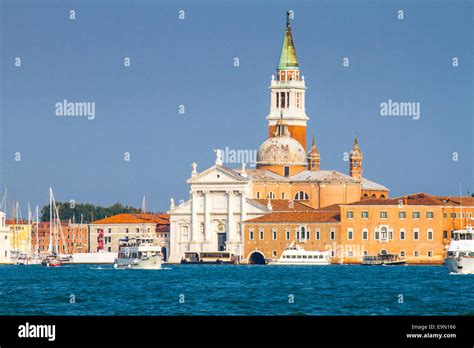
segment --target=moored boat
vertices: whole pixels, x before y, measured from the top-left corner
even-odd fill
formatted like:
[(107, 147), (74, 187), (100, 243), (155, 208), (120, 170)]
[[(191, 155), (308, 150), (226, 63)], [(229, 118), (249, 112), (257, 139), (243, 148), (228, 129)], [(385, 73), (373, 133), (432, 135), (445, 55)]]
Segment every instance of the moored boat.
[(211, 251), (207, 252), (185, 252), (184, 258), (181, 260), (181, 264), (202, 264), (200, 265), (207, 264), (233, 264), (237, 263), (237, 257), (229, 251), (216, 251), (214, 252)]
[(48, 255), (42, 260), (41, 264), (44, 266), (49, 267), (60, 267), (62, 264), (58, 257), (55, 255)]
[(402, 258), (397, 254), (382, 253), (375, 256), (366, 255), (364, 256), (362, 261), (362, 265), (404, 265), (406, 264), (406, 260)]
[(449, 245), (446, 258), (445, 263), (451, 273), (468, 274), (474, 274), (474, 229), (469, 225), (466, 229), (456, 230), (452, 232), (453, 237)]
[(331, 255), (330, 251), (326, 250), (322, 251), (309, 251), (305, 250), (302, 246), (293, 241), (283, 252), (279, 259), (273, 260), (269, 260), (268, 263), (270, 265), (313, 265), (318, 266), (331, 264)]

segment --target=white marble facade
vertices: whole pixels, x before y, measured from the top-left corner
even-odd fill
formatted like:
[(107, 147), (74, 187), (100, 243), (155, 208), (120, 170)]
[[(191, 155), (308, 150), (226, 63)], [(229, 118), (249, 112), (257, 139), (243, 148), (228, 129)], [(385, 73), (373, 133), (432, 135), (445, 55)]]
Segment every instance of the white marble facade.
[(267, 208), (251, 199), (251, 183), (246, 174), (244, 167), (240, 173), (223, 166), (218, 151), (215, 165), (198, 174), (196, 164), (193, 164), (192, 176), (187, 182), (190, 186), (190, 199), (177, 205), (171, 199), (170, 213), (170, 249), (169, 262), (176, 263), (180, 262), (186, 251), (229, 251), (242, 257), (243, 249), (243, 238), (241, 230), (242, 222), (248, 219), (260, 216), (269, 212)]

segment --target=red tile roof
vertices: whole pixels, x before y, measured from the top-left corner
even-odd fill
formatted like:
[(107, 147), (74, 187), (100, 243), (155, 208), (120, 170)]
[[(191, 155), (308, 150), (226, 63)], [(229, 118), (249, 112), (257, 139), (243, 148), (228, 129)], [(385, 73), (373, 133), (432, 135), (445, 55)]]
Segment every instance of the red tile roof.
[(280, 212), (274, 212), (264, 215), (263, 216), (245, 221), (246, 224), (253, 223), (331, 223), (335, 223), (340, 222), (340, 215), (339, 211), (315, 211)]
[[(282, 199), (271, 199), (270, 202), (272, 206), (272, 210), (275, 211), (314, 211), (315, 209), (304, 203), (299, 201), (293, 201)], [(269, 200), (265, 199), (256, 199), (253, 201), (255, 201), (262, 205), (267, 206)], [(290, 202), (294, 202), (291, 205)]]
[(460, 205), (460, 201), (462, 200), (462, 206), (474, 206), (474, 198), (465, 196), (466, 197), (450, 197), (436, 196), (424, 193), (417, 193), (395, 198), (389, 198), (385, 199), (377, 198), (367, 198), (360, 201), (348, 204), (349, 205), (396, 205), (400, 204), (407, 205), (420, 205), (433, 206), (437, 205), (441, 206)]
[(91, 224), (133, 224), (140, 223), (161, 224), (165, 224), (163, 225), (169, 224), (169, 214), (119, 214), (92, 222)]

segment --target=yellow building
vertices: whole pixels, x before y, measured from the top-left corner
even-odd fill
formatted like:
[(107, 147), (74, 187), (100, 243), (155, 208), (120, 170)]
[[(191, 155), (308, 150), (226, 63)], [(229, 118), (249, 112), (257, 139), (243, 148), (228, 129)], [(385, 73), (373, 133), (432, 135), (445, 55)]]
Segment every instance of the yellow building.
[(11, 220), (7, 220), (6, 224), (8, 228), (9, 226), (11, 239), (10, 245), (11, 251), (11, 257), (14, 257), (20, 254), (25, 254), (31, 252), (31, 241), (29, 240), (31, 235), (31, 227), (24, 221), (12, 223), (14, 222)]

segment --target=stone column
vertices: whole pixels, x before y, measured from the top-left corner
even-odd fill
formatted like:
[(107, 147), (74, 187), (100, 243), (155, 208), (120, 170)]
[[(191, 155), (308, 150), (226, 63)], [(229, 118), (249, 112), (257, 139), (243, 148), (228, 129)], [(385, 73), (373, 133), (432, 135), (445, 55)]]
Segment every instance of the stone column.
[(240, 194), (240, 208), (241, 212), (240, 223), (240, 237), (238, 241), (238, 252), (240, 256), (240, 257), (244, 257), (243, 253), (243, 249), (244, 233), (245, 233), (244, 228), (244, 222), (247, 218), (245, 192), (244, 190), (243, 190), (239, 192)]
[(190, 237), (190, 241), (193, 242), (197, 241), (197, 240), (199, 233), (199, 228), (197, 218), (197, 199), (198, 195), (194, 191), (190, 191), (191, 195), (191, 216)]
[(227, 198), (228, 196), (227, 203), (227, 232), (227, 240), (233, 242), (235, 241), (235, 228), (233, 218), (233, 193), (230, 189), (230, 191), (227, 191)]
[(210, 192), (206, 190), (207, 191), (204, 191), (204, 238), (205, 241), (210, 241), (211, 233), (210, 212), (211, 214), (211, 201)]

